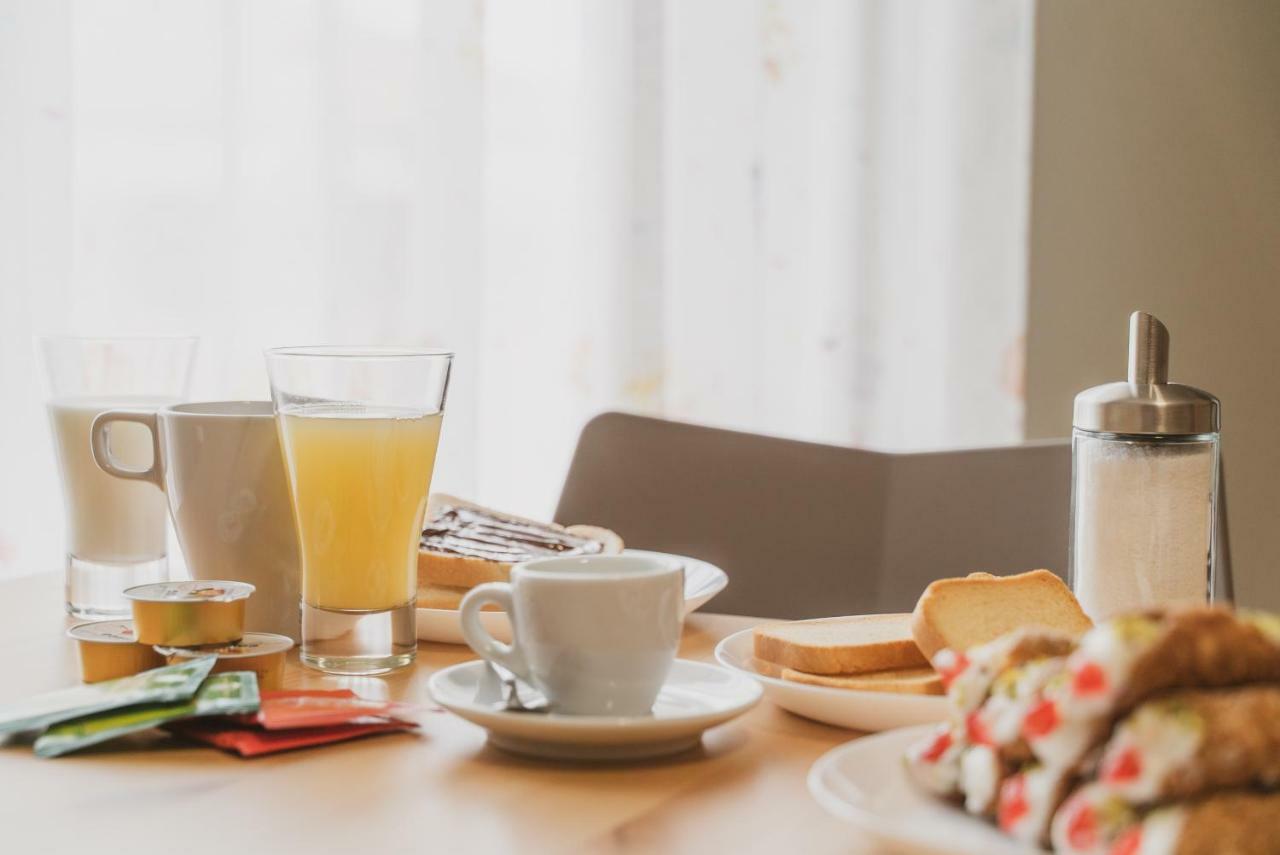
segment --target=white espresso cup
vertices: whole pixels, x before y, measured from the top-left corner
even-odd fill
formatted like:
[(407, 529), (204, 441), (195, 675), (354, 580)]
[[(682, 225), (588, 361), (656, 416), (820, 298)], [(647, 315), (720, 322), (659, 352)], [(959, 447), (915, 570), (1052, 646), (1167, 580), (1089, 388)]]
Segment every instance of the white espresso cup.
[[(463, 634), (469, 645), (482, 657), (512, 671), (545, 694), (553, 710), (569, 714), (631, 716), (649, 713), (674, 661), (681, 634), (684, 596), (683, 566), (677, 562), (642, 556), (611, 555), (537, 559), (512, 567), (509, 583), (488, 583), (475, 587), (464, 598), (459, 609)], [(506, 610), (511, 623), (513, 643), (509, 646), (493, 638), (480, 623), (480, 609), (491, 602)]]
[[(296, 530), (272, 404), (262, 400), (177, 404), (152, 412), (109, 410), (95, 417), (90, 433), (92, 454), (99, 468), (115, 477), (150, 482), (164, 492), (189, 572), (193, 578), (249, 582), (257, 588), (246, 608), (246, 628), (299, 638), (299, 560)], [(108, 436), (113, 422), (138, 422), (150, 431), (153, 448), (152, 465), (147, 469), (126, 467), (110, 451)]]

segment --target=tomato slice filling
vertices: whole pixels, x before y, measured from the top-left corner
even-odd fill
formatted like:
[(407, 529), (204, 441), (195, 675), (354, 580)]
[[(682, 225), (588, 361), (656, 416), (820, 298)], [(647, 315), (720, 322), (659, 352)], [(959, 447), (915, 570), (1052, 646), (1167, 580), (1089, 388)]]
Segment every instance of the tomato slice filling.
[(946, 751), (952, 746), (953, 742), (952, 736), (949, 731), (945, 730), (938, 734), (921, 755), (921, 759), (927, 762), (932, 763), (937, 762)]
[(1086, 696), (1101, 693), (1107, 689), (1107, 676), (1101, 666), (1093, 662), (1086, 662), (1075, 671), (1073, 681), (1073, 690), (1077, 695)]
[(1130, 747), (1109, 758), (1101, 771), (1100, 777), (1104, 782), (1116, 784), (1123, 783), (1134, 780), (1141, 774), (1142, 768), (1141, 756), (1136, 748)]
[(1070, 816), (1067, 825), (1067, 837), (1069, 845), (1074, 849), (1082, 851), (1090, 850), (1097, 845), (1097, 816), (1093, 806), (1082, 802)]
[(999, 827), (1006, 832), (1010, 830), (1030, 812), (1026, 797), (1026, 783), (1024, 775), (1016, 775), (1006, 780), (1002, 785), (1000, 792), (997, 816)]
[(965, 654), (961, 652), (952, 652), (949, 657), (941, 657), (943, 661), (938, 671), (944, 688), (949, 688), (953, 681), (968, 668), (970, 663)]
[(1142, 839), (1141, 826), (1134, 826), (1122, 833), (1111, 846), (1108, 855), (1136, 855), (1141, 845)]
[(994, 744), (985, 724), (981, 719), (978, 711), (974, 711), (966, 717), (966, 736), (971, 743), (977, 745), (992, 745)]
[(1033, 705), (1024, 717), (1023, 724), (1023, 735), (1030, 739), (1046, 736), (1057, 728), (1060, 722), (1056, 704), (1052, 699), (1044, 698)]

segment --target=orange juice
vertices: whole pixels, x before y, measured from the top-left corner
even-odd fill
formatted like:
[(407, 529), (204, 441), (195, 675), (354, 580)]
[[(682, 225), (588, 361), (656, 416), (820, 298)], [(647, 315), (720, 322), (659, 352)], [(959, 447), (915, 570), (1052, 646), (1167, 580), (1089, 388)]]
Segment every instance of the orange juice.
[(425, 414), (347, 405), (310, 405), (283, 410), (279, 421), (282, 446), (285, 452), (302, 559), (302, 600), (310, 606), (340, 611), (379, 611), (404, 606), (415, 599), (417, 583), (417, 551), (440, 432), (441, 413)]

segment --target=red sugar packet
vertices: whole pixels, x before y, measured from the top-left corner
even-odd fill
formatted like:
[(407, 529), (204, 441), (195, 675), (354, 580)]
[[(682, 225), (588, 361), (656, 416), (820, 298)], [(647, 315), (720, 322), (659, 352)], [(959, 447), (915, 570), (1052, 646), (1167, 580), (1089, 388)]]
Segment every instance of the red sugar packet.
[(260, 710), (255, 713), (232, 717), (238, 723), (258, 726), (270, 731), (321, 727), (357, 723), (372, 723), (390, 720), (405, 724), (412, 723), (403, 716), (418, 711), (414, 706), (397, 702), (365, 699), (346, 689), (334, 690), (287, 690), (262, 692)]
[(364, 699), (348, 689), (335, 690), (287, 690), (261, 692), (259, 712), (247, 714), (176, 721), (166, 727), (175, 734), (249, 757), (338, 742), (374, 734), (416, 729), (416, 723), (395, 715), (417, 711), (416, 707), (402, 703)]
[(390, 721), (271, 731), (241, 725), (226, 721), (189, 719), (166, 725), (167, 729), (180, 736), (234, 752), (243, 757), (250, 757), (339, 742), (379, 733), (413, 730), (417, 725), (400, 721)]

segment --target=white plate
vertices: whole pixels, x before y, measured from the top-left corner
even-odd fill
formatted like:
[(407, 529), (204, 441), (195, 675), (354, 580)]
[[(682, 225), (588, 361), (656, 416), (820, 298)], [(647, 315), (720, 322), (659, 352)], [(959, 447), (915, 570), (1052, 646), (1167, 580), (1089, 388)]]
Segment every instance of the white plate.
[(916, 788), (908, 779), (902, 760), (904, 750), (930, 732), (928, 727), (912, 727), (869, 736), (832, 749), (814, 763), (808, 777), (808, 788), (817, 801), (828, 811), (897, 851), (936, 855), (1042, 855), (1042, 850), (1020, 844), (1002, 834), (993, 826)]
[[(675, 559), (683, 563), (685, 568), (685, 597), (684, 612), (686, 616), (700, 607), (727, 586), (728, 578), (723, 570), (707, 562), (692, 558), (653, 551), (626, 549), (623, 554)], [(464, 644), (457, 610), (417, 608), (416, 631), (419, 640), (458, 644)], [(481, 611), (481, 623), (495, 638), (510, 643), (510, 625), (505, 613), (498, 611)]]
[(723, 665), (738, 672), (750, 675), (761, 683), (767, 698), (784, 709), (807, 718), (842, 727), (869, 732), (944, 720), (947, 712), (946, 699), (942, 696), (863, 691), (804, 684), (765, 675), (755, 670), (753, 650), (753, 630), (743, 630), (722, 640), (715, 650), (716, 659)]
[(650, 716), (583, 716), (508, 712), (501, 708), (502, 688), (482, 661), (467, 662), (439, 671), (429, 679), (428, 690), (435, 702), (463, 718), (487, 729), (490, 743), (505, 751), (545, 758), (581, 760), (628, 760), (674, 754), (697, 746), (704, 730), (735, 718), (753, 707), (761, 697), (760, 687), (752, 681), (711, 664), (676, 659)]

